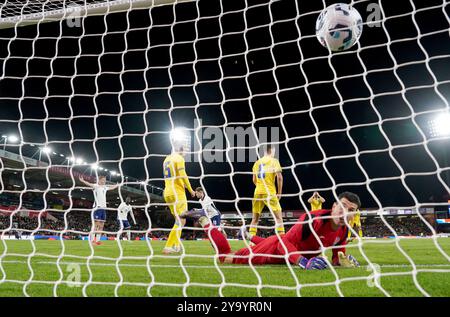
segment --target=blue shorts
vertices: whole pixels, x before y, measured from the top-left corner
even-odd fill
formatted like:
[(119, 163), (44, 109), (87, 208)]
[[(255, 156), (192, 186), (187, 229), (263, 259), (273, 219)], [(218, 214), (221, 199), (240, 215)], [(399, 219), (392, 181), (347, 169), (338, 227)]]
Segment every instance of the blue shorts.
[(100, 221), (105, 222), (106, 220), (106, 213), (104, 209), (98, 209), (94, 211), (94, 220), (96, 221)]
[(216, 227), (220, 227), (221, 223), (221, 214), (217, 214), (219, 215), (214, 216), (210, 219), (212, 224)]
[(120, 224), (121, 229), (127, 229), (131, 228), (131, 226), (128, 220), (118, 220), (119, 222), (119, 226)]

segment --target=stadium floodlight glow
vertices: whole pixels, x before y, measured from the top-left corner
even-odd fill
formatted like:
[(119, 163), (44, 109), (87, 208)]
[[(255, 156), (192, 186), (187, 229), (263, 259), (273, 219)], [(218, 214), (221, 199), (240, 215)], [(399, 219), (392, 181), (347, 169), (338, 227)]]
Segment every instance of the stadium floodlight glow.
[(116, 171), (112, 171), (109, 173), (113, 176), (116, 176), (117, 174), (117, 172)]
[(98, 169), (101, 171), (105, 170), (101, 167), (99, 166), (98, 166)]
[(433, 119), (429, 121), (430, 133), (432, 137), (450, 136), (450, 113), (444, 113), (437, 116)]
[(91, 169), (96, 170), (99, 168), (98, 164), (96, 163), (92, 163), (91, 165)]
[(75, 162), (80, 165), (83, 163), (83, 159), (81, 158), (76, 158)]
[(19, 139), (17, 136), (13, 135), (8, 135), (7, 137), (6, 135), (6, 140), (7, 138), (8, 142), (12, 143), (16, 143), (20, 140)]
[(140, 184), (142, 185), (146, 185), (146, 182), (145, 181), (141, 181)]
[(51, 148), (47, 146), (45, 146), (41, 148), (41, 152), (46, 153), (44, 154), (48, 154), (52, 152)]
[(187, 136), (186, 129), (184, 128), (175, 128), (170, 132), (170, 136), (173, 141), (182, 141), (186, 140)]
[(72, 156), (68, 158), (69, 162), (75, 162), (76, 159)]

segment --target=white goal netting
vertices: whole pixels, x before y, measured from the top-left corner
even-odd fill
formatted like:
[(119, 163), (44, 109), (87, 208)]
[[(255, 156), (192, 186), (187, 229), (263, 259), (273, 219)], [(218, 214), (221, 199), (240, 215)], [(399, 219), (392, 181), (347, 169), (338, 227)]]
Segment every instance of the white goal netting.
[[(363, 19), (363, 31), (359, 42), (347, 51), (332, 52), (321, 46), (315, 34), (316, 20), (322, 10), (337, 1), (251, 0), (122, 0), (106, 1), (62, 0), (4, 1), (0, 4), (0, 166), (0, 294), (10, 296), (442, 296), (450, 294), (450, 239), (446, 238), (450, 216), (450, 105), (450, 4), (447, 0), (344, 1), (358, 10)], [(188, 219), (181, 234), (181, 250), (175, 254), (161, 253), (175, 221), (163, 197), (164, 179), (163, 161), (172, 151), (170, 138), (175, 136), (187, 139), (186, 171), (193, 188), (203, 187), (222, 214), (222, 225), (233, 251), (249, 246), (242, 233), (251, 227), (253, 194), (252, 165), (261, 156), (260, 147), (272, 143), (283, 170), (283, 193), (280, 201), (286, 232), (303, 213), (311, 214), (308, 199), (317, 191), (324, 198), (323, 209), (331, 209), (339, 194), (347, 190), (360, 195), (361, 231), (352, 226), (346, 252), (355, 256), (362, 266), (349, 270), (330, 265), (326, 271), (306, 271), (288, 261), (288, 255), (277, 255), (287, 262), (281, 265), (221, 264), (199, 223)], [(107, 205), (104, 229), (95, 230), (93, 217), (94, 191), (80, 179), (94, 185), (100, 175), (106, 176), (106, 185), (113, 187), (106, 194)], [(261, 214), (257, 235), (266, 237), (275, 233), (274, 213), (267, 209)], [(130, 231), (118, 225), (117, 210), (128, 196), (133, 212)], [(188, 209), (199, 208), (198, 200), (187, 193)], [(319, 242), (321, 249), (331, 261), (331, 249)], [(101, 244), (92, 244), (94, 236)]]

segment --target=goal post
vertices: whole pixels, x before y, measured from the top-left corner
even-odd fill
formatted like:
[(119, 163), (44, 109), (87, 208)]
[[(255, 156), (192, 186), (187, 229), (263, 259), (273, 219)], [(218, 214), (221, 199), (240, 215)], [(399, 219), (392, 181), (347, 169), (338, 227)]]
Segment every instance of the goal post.
[(145, 9), (158, 6), (186, 2), (196, 0), (93, 0), (89, 1), (77, 0), (33, 0), (24, 2), (8, 1), (0, 6), (0, 29), (10, 28), (43, 23), (60, 21), (66, 19), (71, 19), (97, 15), (101, 15), (138, 9)]

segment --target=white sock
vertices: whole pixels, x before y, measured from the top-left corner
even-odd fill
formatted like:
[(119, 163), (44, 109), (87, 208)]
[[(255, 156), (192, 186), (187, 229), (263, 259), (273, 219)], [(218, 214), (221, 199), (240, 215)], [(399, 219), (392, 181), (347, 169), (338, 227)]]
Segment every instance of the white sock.
[(99, 241), (101, 240), (101, 236), (103, 236), (99, 233), (100, 234), (96, 234), (96, 240)]
[(127, 235), (128, 241), (131, 241), (131, 232), (129, 231), (127, 231)]

